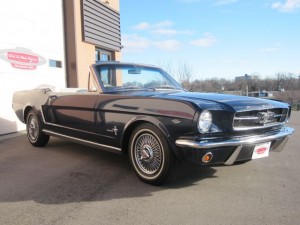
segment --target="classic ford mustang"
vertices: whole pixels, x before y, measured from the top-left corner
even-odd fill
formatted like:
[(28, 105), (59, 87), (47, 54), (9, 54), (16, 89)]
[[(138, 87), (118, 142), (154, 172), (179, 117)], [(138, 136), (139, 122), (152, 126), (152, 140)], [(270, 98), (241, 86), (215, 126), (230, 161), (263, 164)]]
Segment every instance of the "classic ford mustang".
[(111, 62), (100, 62), (90, 66), (90, 72), (87, 90), (76, 88), (58, 91), (51, 87), (42, 87), (33, 90), (15, 92), (13, 99), (13, 108), (19, 119), (27, 125), (27, 134), (29, 142), (34, 146), (40, 147), (47, 144), (50, 136), (60, 137), (72, 141), (106, 150), (127, 154), (135, 172), (139, 178), (145, 182), (158, 185), (175, 175), (182, 159), (186, 159), (201, 165), (209, 165), (220, 164), (231, 165), (237, 162), (243, 162), (258, 158), (267, 157), (270, 152), (281, 151), (290, 136), (293, 132), (293, 128), (284, 126), (291, 114), (291, 108), (288, 104), (278, 101), (229, 95), (187, 92), (163, 70), (153, 66), (129, 63)]

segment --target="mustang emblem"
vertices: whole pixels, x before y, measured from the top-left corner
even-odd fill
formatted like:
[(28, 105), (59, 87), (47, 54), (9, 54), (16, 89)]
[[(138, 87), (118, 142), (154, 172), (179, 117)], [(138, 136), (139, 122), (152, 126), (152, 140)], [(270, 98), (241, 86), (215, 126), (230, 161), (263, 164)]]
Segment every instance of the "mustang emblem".
[(118, 130), (116, 126), (113, 126), (115, 127), (111, 129), (107, 129), (108, 132), (113, 132), (117, 137)]
[(258, 115), (259, 119), (259, 123), (261, 124), (265, 124), (267, 121), (271, 121), (270, 122), (274, 120), (275, 114), (274, 112), (259, 112)]

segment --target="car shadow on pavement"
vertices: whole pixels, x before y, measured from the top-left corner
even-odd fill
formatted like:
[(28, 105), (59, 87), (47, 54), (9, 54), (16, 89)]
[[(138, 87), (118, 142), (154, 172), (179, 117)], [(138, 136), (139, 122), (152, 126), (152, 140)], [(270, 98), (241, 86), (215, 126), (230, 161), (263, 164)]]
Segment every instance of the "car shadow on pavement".
[(0, 165), (0, 202), (6, 202), (33, 201), (43, 204), (63, 204), (80, 202), (105, 201), (116, 199), (151, 196), (153, 193), (172, 188), (180, 189), (194, 185), (204, 179), (213, 178), (216, 171), (214, 168), (197, 166), (191, 163), (185, 162), (179, 172), (177, 179), (162, 186), (154, 186), (144, 183), (138, 179), (130, 165), (127, 155), (120, 155), (99, 150), (61, 140), (52, 137), (49, 144), (43, 148), (36, 148), (31, 146), (27, 141), (25, 135), (7, 140), (1, 154), (4, 157), (11, 160)]

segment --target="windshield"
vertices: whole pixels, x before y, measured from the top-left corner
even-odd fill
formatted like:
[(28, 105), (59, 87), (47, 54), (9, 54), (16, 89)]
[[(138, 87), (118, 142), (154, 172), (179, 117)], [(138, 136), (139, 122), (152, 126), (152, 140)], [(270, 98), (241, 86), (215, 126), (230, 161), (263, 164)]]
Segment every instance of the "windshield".
[(162, 70), (158, 68), (142, 66), (130, 65), (96, 65), (95, 68), (98, 80), (104, 92), (109, 92), (139, 90), (165, 90), (182, 89), (182, 87), (166, 73)]

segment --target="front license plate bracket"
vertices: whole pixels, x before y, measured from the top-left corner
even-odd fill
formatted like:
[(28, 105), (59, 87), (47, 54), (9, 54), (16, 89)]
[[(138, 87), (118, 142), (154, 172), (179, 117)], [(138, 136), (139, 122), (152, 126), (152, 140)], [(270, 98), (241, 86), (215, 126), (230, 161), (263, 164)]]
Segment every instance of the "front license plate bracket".
[(256, 144), (253, 151), (252, 155), (252, 159), (256, 159), (261, 158), (268, 157), (269, 155), (270, 150), (271, 142), (268, 142), (264, 143)]

